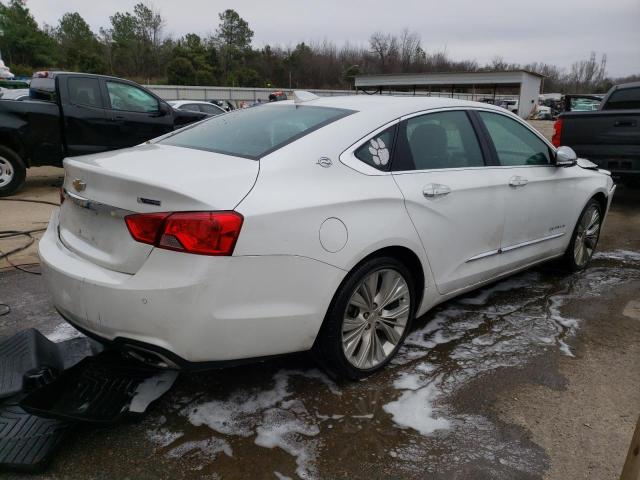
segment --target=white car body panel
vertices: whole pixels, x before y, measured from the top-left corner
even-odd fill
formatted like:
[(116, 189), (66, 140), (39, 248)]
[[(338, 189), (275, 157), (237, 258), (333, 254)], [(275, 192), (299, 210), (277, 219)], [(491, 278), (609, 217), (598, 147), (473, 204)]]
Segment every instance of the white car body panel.
[[(610, 203), (613, 184), (608, 175), (578, 167), (493, 166), (389, 173), (377, 170), (358, 160), (352, 152), (379, 131), (409, 115), (449, 108), (487, 110), (521, 121), (498, 107), (440, 98), (405, 98), (354, 96), (317, 99), (304, 104), (352, 109), (357, 111), (292, 142), (258, 160), (154, 143), (119, 151), (65, 160), (65, 188), (72, 194), (76, 178), (86, 183), (86, 188), (73, 194), (86, 199), (90, 206), (69, 198), (53, 215), (48, 229), (39, 246), (46, 279), (57, 309), (73, 324), (104, 339), (142, 342), (189, 362), (229, 361), (306, 350), (312, 346), (336, 291), (349, 272), (366, 257), (385, 248), (404, 249), (416, 258), (425, 279), (418, 314), (455, 295), (563, 253), (581, 211), (589, 199), (600, 192)], [(136, 242), (127, 233), (123, 215), (143, 212), (235, 210), (245, 218), (232, 257), (212, 257), (169, 251)], [(425, 198), (422, 191), (429, 185), (446, 185), (451, 192), (440, 198)], [(526, 185), (515, 187), (509, 184), (514, 175), (528, 179)], [(259, 107), (267, 109), (292, 102), (279, 102)], [(160, 205), (146, 203), (140, 199), (161, 201)]]

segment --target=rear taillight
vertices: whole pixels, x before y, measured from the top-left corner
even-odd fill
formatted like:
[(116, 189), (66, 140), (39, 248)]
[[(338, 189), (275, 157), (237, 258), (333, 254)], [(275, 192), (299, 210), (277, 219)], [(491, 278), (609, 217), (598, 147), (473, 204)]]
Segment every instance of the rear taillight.
[(554, 133), (552, 137), (552, 144), (556, 147), (560, 147), (561, 145), (561, 139), (563, 123), (563, 119), (559, 117), (554, 124)]
[(243, 222), (243, 216), (235, 212), (188, 212), (136, 214), (124, 217), (131, 236), (137, 241), (153, 245), (159, 248), (204, 255), (212, 255), (223, 256), (232, 254)]

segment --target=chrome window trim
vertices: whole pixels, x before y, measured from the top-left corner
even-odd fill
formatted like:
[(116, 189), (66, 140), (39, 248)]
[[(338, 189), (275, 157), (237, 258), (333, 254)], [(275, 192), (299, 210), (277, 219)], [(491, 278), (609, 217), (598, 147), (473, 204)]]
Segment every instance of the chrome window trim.
[[(545, 165), (488, 165), (473, 167), (458, 167), (435, 169), (409, 170), (395, 171), (382, 171), (370, 166), (355, 156), (355, 151), (382, 131), (405, 120), (415, 117), (433, 113), (456, 111), (481, 111), (498, 114), (513, 119), (525, 127), (541, 140), (555, 153), (556, 149), (545, 137), (517, 115), (505, 110), (504, 111), (479, 105), (480, 106), (460, 106), (444, 107), (422, 110), (401, 116), (387, 123), (361, 138), (341, 153), (339, 157), (340, 162), (349, 167), (361, 173), (374, 176), (404, 174), (415, 174), (433, 172), (464, 171), (468, 170), (491, 169), (496, 168), (500, 169), (517, 168), (558, 168), (552, 163)], [(479, 135), (483, 135), (483, 132), (475, 132)]]
[(540, 243), (546, 241), (555, 239), (564, 236), (566, 232), (561, 232), (559, 233), (550, 235), (512, 245), (495, 250), (493, 250), (476, 255), (468, 259), (465, 263), (467, 263), (484, 258), (511, 251), (528, 246)]
[(376, 136), (385, 130), (399, 123), (401, 119), (400, 118), (396, 118), (362, 137), (345, 150), (339, 155), (340, 162), (346, 166), (366, 175), (375, 176), (389, 175), (393, 172), (379, 170), (367, 164), (355, 156), (355, 151)]

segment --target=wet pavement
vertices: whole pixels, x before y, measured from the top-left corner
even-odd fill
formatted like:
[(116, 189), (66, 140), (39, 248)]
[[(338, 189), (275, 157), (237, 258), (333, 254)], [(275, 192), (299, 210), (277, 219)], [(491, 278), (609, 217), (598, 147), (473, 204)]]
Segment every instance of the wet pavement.
[[(640, 405), (640, 194), (622, 190), (607, 223), (596, 258), (588, 270), (568, 276), (555, 264), (546, 264), (441, 305), (418, 320), (397, 359), (384, 372), (357, 383), (334, 383), (304, 354), (289, 355), (273, 361), (206, 373), (182, 375), (169, 393), (149, 409), (144, 420), (97, 429), (81, 428), (65, 442), (47, 472), (47, 478), (318, 478), (426, 478), (441, 479), (618, 478)], [(11, 313), (0, 318), (0, 333), (6, 336), (33, 325), (56, 341), (74, 334), (52, 310), (41, 277), (13, 270), (0, 272), (0, 302), (11, 305)], [(574, 389), (581, 384), (588, 386), (578, 396)]]

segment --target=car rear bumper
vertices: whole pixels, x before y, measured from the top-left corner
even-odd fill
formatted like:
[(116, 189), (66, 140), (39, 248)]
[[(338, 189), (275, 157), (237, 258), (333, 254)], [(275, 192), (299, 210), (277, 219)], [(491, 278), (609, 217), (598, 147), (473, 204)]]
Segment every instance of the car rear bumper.
[(136, 345), (145, 350), (155, 351), (179, 366), (203, 362), (226, 362), (306, 350), (312, 346), (332, 297), (346, 272), (340, 269), (312, 259), (296, 256), (261, 256), (211, 257), (154, 249), (136, 274), (119, 273), (94, 264), (76, 255), (62, 244), (57, 235), (59, 211), (55, 211), (39, 246), (44, 275), (57, 310), (73, 325), (102, 341)]

